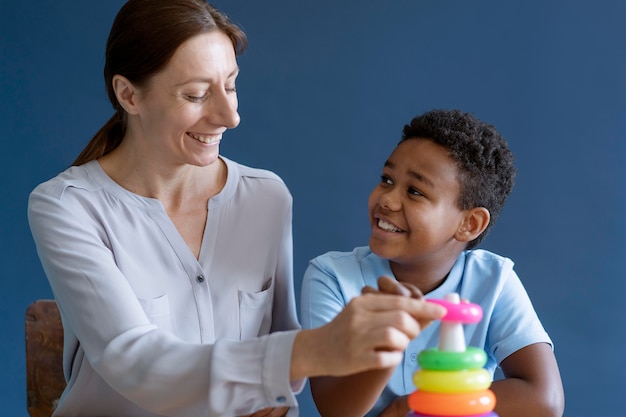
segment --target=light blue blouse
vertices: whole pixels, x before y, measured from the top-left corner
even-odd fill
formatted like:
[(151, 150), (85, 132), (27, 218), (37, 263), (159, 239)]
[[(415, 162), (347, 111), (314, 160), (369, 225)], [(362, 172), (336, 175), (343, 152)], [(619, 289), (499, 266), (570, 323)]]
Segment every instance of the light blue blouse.
[(208, 202), (208, 216), (199, 257), (194, 256), (167, 215), (160, 201), (133, 194), (109, 178), (96, 161), (71, 168), (37, 187), (29, 198), (28, 218), (39, 256), (61, 312), (65, 333), (64, 369), (68, 384), (54, 415), (66, 417), (119, 416), (169, 416), (184, 417), (242, 415), (262, 407), (291, 406), (290, 416), (297, 415), (296, 395), (303, 387), (305, 381), (289, 382), (291, 350), (298, 326), (294, 295), (292, 264), (292, 196), (283, 181), (273, 173), (244, 166), (222, 157), (229, 169), (224, 189)]
[[(467, 345), (483, 348), (487, 353), (488, 361), (485, 367), (492, 375), (499, 363), (511, 354), (528, 345), (540, 342), (553, 344), (543, 327), (523, 286), (513, 268), (513, 262), (509, 259), (484, 250), (470, 250), (461, 254), (442, 285), (425, 296), (429, 298), (442, 298), (449, 293), (459, 293), (461, 299), (466, 299), (481, 306), (484, 316), (479, 324), (464, 326), (465, 341)], [(394, 277), (388, 260), (379, 257), (370, 251), (368, 247), (359, 247), (350, 252), (329, 252), (312, 260), (304, 274), (301, 297), (301, 315), (303, 328), (316, 328), (332, 320), (352, 298), (360, 294), (363, 287), (367, 284), (377, 289), (377, 278), (383, 275)], [(440, 322), (435, 322), (424, 330), (406, 349), (403, 362), (397, 367), (381, 397), (367, 416), (376, 417), (396, 396), (408, 394), (416, 390), (411, 377), (418, 367), (417, 356), (421, 350), (438, 346)]]

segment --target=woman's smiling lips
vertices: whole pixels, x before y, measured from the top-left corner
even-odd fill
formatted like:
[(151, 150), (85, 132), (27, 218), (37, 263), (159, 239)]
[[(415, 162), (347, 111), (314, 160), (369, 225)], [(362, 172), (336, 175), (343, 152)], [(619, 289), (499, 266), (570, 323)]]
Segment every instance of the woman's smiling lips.
[(221, 141), (222, 136), (221, 134), (217, 135), (204, 135), (196, 133), (188, 132), (187, 131), (187, 135), (192, 138), (202, 143), (210, 145), (218, 143)]

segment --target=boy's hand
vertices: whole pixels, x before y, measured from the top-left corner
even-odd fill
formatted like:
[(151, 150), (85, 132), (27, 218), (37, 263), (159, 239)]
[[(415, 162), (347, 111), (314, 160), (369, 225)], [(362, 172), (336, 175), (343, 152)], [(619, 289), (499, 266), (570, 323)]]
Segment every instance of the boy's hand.
[(284, 417), (287, 413), (290, 407), (277, 407), (275, 408), (268, 408), (260, 410), (252, 414), (240, 417)]
[(404, 417), (411, 411), (408, 405), (407, 396), (402, 396), (397, 398), (388, 405), (377, 417)]
[(380, 293), (394, 295), (402, 295), (417, 299), (423, 298), (423, 294), (415, 285), (408, 283), (402, 283), (396, 280), (386, 276), (381, 276), (378, 280), (378, 290), (370, 286), (363, 287), (362, 294), (375, 293)]

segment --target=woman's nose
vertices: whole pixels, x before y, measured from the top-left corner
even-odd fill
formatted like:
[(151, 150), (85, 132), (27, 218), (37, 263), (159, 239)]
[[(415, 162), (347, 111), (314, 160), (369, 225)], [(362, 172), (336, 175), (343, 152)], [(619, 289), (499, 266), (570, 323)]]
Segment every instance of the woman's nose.
[(236, 93), (223, 91), (212, 96), (211, 104), (207, 110), (208, 114), (208, 117), (212, 124), (223, 126), (231, 129), (237, 127), (240, 121), (240, 116), (237, 110), (238, 108), (238, 101)]

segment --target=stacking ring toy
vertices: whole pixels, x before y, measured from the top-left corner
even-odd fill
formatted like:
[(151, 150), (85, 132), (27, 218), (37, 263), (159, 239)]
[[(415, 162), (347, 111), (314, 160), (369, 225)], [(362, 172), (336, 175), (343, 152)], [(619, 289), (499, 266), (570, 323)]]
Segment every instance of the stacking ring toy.
[(420, 352), (418, 356), (418, 363), (424, 369), (442, 371), (457, 371), (467, 369), (476, 369), (484, 367), (487, 361), (487, 357), (485, 351), (476, 347), (468, 346), (464, 352), (442, 351), (435, 348), (427, 349)]
[[(483, 414), (467, 416), (462, 416), (465, 417), (500, 417), (495, 412), (491, 411), (490, 412)], [(411, 411), (405, 416), (408, 417), (433, 417), (432, 415), (428, 415), (417, 413), (413, 411)]]
[(480, 391), (489, 388), (491, 384), (491, 378), (488, 370), (482, 369), (477, 369), (454, 371), (436, 371), (423, 369), (416, 371), (413, 375), (413, 382), (417, 388), (425, 391), (447, 393), (459, 393), (476, 391)]
[(468, 393), (462, 393), (453, 395), (417, 390), (410, 394), (408, 400), (409, 407), (415, 412), (433, 416), (459, 416), (478, 415), (487, 413), (493, 410), (495, 406), (495, 395), (490, 389)]
[(463, 302), (457, 304), (446, 300), (438, 299), (426, 299), (426, 301), (440, 305), (446, 308), (447, 312), (445, 316), (440, 320), (447, 321), (460, 322), (466, 324), (472, 324), (477, 323), (482, 319), (483, 315), (482, 308), (478, 305), (473, 303)]

